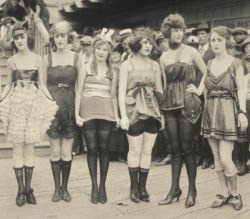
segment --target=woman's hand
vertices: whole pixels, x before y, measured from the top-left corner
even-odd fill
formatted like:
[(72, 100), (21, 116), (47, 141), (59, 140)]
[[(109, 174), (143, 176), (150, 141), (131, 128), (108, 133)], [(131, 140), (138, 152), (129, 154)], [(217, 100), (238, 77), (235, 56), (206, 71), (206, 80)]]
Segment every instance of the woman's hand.
[(243, 113), (239, 113), (238, 116), (238, 128), (239, 126), (242, 131), (243, 131), (247, 129), (248, 125), (248, 120), (245, 114)]
[(194, 93), (199, 96), (202, 94), (202, 90), (201, 92), (194, 84), (189, 84), (186, 89), (187, 93), (188, 92)]
[(84, 122), (84, 119), (78, 115), (75, 116), (77, 126), (82, 127)]
[(121, 121), (117, 116), (116, 121), (116, 126), (118, 129), (121, 125), (121, 123), (120, 125)]
[(127, 130), (129, 129), (129, 121), (128, 117), (122, 117), (120, 121), (120, 125), (122, 129)]

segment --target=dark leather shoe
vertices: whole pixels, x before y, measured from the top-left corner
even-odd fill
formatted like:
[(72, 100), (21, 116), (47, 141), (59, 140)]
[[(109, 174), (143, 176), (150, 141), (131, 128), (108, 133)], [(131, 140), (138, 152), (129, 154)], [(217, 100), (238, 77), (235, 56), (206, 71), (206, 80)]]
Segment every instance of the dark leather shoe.
[(247, 163), (243, 163), (239, 165), (238, 168), (238, 173), (237, 171), (238, 176), (242, 176), (246, 174), (246, 172), (247, 174), (249, 170), (247, 165), (245, 164)]
[(61, 196), (62, 200), (64, 200), (66, 202), (70, 202), (72, 198), (67, 189), (62, 189), (61, 192)]
[(33, 193), (33, 189), (28, 190), (30, 191), (26, 191), (26, 202), (30, 204), (36, 205), (37, 204), (36, 199)]
[(103, 204), (105, 204), (107, 201), (107, 196), (105, 187), (100, 187), (99, 190), (99, 202)]
[(150, 202), (149, 196), (150, 197), (148, 192), (145, 190), (146, 191), (141, 191), (140, 193), (140, 197), (139, 197), (141, 201), (146, 202)]
[(22, 207), (25, 203), (25, 197), (26, 197), (24, 192), (18, 192), (16, 198), (16, 204), (18, 207)]
[(210, 163), (209, 160), (205, 159), (204, 159), (201, 165), (201, 169), (206, 169), (210, 167)]
[(237, 211), (241, 209), (243, 206), (243, 204), (242, 199), (240, 194), (239, 194), (235, 196), (231, 195), (229, 201), (229, 202), (234, 209), (234, 210), (238, 210)]
[(131, 201), (135, 203), (139, 203), (140, 202), (139, 193), (138, 191), (131, 189), (130, 190), (130, 197)]
[(197, 193), (195, 190), (195, 193), (194, 191), (192, 195), (192, 193), (188, 193), (188, 195), (185, 203), (185, 207), (188, 208), (193, 207), (195, 205)]
[(57, 202), (61, 200), (61, 195), (62, 197), (61, 192), (61, 190), (57, 191), (56, 189), (54, 192), (51, 200), (53, 201), (51, 202)]
[(180, 189), (177, 191), (172, 192), (170, 191), (165, 199), (162, 200), (157, 204), (162, 205), (168, 205), (172, 203), (175, 198), (176, 198), (177, 201), (179, 201), (179, 199), (182, 194), (182, 190)]
[(92, 187), (91, 194), (91, 202), (94, 204), (98, 204), (99, 200), (99, 196), (98, 189), (97, 187), (96, 189)]
[(216, 200), (212, 203), (211, 208), (217, 208), (221, 207), (226, 204), (227, 204), (230, 198), (230, 196), (226, 197), (222, 196), (224, 195), (218, 194), (216, 196)]

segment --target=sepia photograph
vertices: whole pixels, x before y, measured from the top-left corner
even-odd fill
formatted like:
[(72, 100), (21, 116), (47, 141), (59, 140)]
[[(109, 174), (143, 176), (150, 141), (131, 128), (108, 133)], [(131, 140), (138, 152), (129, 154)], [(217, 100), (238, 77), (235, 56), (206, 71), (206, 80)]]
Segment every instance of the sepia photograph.
[(0, 0), (0, 219), (228, 219), (250, 219), (250, 40), (250, 0)]

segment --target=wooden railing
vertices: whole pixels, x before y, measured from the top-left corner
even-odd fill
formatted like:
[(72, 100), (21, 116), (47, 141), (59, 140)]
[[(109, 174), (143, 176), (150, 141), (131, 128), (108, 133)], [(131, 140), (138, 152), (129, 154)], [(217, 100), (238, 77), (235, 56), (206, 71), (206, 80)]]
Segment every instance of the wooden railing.
[(34, 39), (34, 53), (35, 51), (38, 55), (43, 56), (49, 52), (49, 47), (47, 46), (49, 42), (49, 34), (42, 21), (35, 13), (32, 13), (31, 18), (31, 29), (30, 29), (32, 36)]

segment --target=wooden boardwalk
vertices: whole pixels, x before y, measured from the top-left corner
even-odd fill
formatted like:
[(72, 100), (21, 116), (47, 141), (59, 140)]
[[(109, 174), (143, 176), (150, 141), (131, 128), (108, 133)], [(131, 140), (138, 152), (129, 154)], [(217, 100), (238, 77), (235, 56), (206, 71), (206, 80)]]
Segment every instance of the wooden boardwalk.
[(36, 163), (36, 168), (34, 169), (33, 184), (38, 204), (33, 206), (27, 204), (21, 208), (15, 206), (15, 198), (17, 190), (15, 177), (12, 168), (12, 163), (11, 159), (0, 159), (0, 219), (4, 218), (9, 219), (79, 219), (113, 219), (122, 218), (137, 219), (141, 218), (146, 219), (167, 219), (182, 218), (189, 219), (200, 218), (204, 219), (208, 218), (217, 219), (229, 218), (246, 219), (250, 218), (250, 174), (239, 178), (239, 190), (243, 196), (244, 206), (242, 210), (237, 212), (233, 210), (230, 206), (225, 206), (219, 209), (211, 209), (209, 206), (214, 199), (216, 192), (218, 192), (219, 185), (214, 170), (209, 169), (205, 170), (198, 169), (197, 184), (198, 193), (197, 202), (193, 208), (187, 209), (184, 206), (187, 193), (187, 178), (185, 166), (181, 176), (181, 186), (183, 191), (183, 195), (178, 203), (176, 202), (168, 206), (158, 206), (158, 202), (166, 195), (170, 185), (171, 175), (170, 166), (162, 166), (160, 167), (152, 165), (147, 186), (151, 196), (151, 202), (135, 204), (129, 201), (129, 177), (126, 164), (111, 162), (107, 182), (108, 203), (94, 205), (90, 203), (90, 193), (91, 187), (86, 160), (86, 155), (75, 157), (73, 164), (69, 185), (69, 189), (72, 196), (72, 200), (69, 204), (62, 201), (53, 204), (50, 200), (53, 190), (53, 181), (48, 157), (38, 157)]

